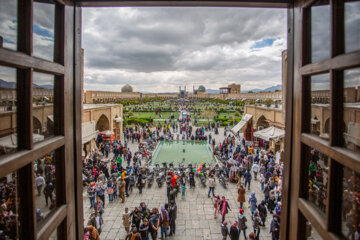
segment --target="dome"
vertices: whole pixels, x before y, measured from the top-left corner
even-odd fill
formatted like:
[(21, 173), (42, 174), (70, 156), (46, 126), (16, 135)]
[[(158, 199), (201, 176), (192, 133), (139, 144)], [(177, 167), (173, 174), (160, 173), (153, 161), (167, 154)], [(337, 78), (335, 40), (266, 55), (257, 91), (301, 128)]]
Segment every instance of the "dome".
[(122, 87), (121, 91), (124, 92), (133, 92), (133, 90), (132, 86), (131, 86), (128, 84), (126, 84), (126, 85)]
[(206, 90), (206, 88), (202, 85), (201, 84), (198, 88), (198, 91), (201, 92), (205, 92)]

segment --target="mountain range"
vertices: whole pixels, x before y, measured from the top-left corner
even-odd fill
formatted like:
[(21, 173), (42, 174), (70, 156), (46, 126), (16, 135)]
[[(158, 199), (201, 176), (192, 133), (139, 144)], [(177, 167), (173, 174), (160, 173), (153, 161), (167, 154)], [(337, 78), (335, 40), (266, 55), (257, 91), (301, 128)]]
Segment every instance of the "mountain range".
[[(4, 80), (0, 79), (0, 90), (1, 88), (10, 89), (15, 89), (16, 87), (16, 82), (8, 82)], [(41, 85), (33, 84), (33, 88), (38, 88), (53, 89), (53, 85)]]
[[(280, 84), (278, 85), (273, 86), (263, 89), (261, 89), (257, 88), (249, 90), (241, 91), (241, 93), (245, 93), (252, 92), (256, 93), (259, 92), (274, 92), (282, 89), (282, 85)], [(219, 90), (213, 89), (206, 89), (206, 92), (210, 94), (218, 94), (219, 92)]]

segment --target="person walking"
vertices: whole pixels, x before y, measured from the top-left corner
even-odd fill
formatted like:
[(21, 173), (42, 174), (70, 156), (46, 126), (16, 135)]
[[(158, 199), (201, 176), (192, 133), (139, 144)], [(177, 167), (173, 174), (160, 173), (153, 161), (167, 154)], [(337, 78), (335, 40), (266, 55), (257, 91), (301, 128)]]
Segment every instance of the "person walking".
[(214, 210), (214, 217), (216, 220), (217, 214), (218, 210), (219, 212), (220, 204), (220, 198), (218, 194), (216, 194), (214, 200), (213, 198)]
[(170, 232), (169, 236), (175, 235), (176, 227), (177, 210), (177, 206), (175, 202), (170, 202), (169, 212), (170, 222)]
[(257, 175), (260, 169), (260, 167), (258, 163), (256, 162), (254, 162), (252, 168), (252, 170), (254, 174), (254, 179), (257, 180)]
[(259, 240), (260, 232), (260, 226), (261, 220), (259, 214), (258, 210), (257, 212), (256, 210), (253, 216), (252, 215), (253, 226), (254, 232), (256, 237), (254, 238), (257, 240)]
[(227, 226), (227, 222), (225, 221), (224, 221), (221, 226), (221, 228), (222, 240), (226, 240), (228, 235), (229, 235), (229, 230)]
[(95, 200), (95, 182), (93, 182), (89, 184), (87, 191), (88, 196), (90, 203), (90, 209), (93, 208), (94, 208)]
[(141, 220), (141, 213), (138, 208), (139, 207), (135, 207), (133, 211), (131, 212), (130, 216), (132, 216), (132, 224), (135, 224), (137, 230), (138, 229), (139, 229), (140, 224)]
[(258, 205), (258, 209), (262, 224), (260, 225), (265, 226), (266, 219), (267, 215), (267, 210), (265, 205), (265, 201), (264, 200)]
[(251, 194), (251, 195), (248, 202), (249, 202), (251, 214), (254, 215), (255, 212), (257, 207), (257, 200), (255, 196), (255, 192), (253, 191)]
[(149, 232), (152, 238), (152, 240), (156, 240), (157, 238), (158, 230), (160, 226), (160, 221), (158, 211), (158, 209), (154, 208), (153, 208), (150, 216), (149, 227)]
[(130, 226), (131, 218), (130, 213), (128, 207), (125, 207), (125, 212), (123, 213), (122, 218), (123, 224), (127, 234), (129, 234), (130, 230)]
[(53, 184), (49, 181), (48, 182), (47, 180), (46, 185), (43, 191), (45, 197), (46, 205), (47, 207), (48, 205), (48, 200), (49, 198), (52, 203), (53, 199), (53, 196), (52, 196), (54, 189), (54, 188)]
[(270, 232), (272, 235), (272, 240), (277, 240), (279, 239), (280, 225), (276, 216), (275, 215), (270, 225)]
[(166, 210), (164, 206), (161, 207), (160, 218), (161, 234), (161, 239), (167, 238), (167, 229), (169, 226), (169, 214), (167, 210)]
[(238, 222), (239, 238), (242, 230), (243, 232), (244, 237), (246, 240), (246, 234), (247, 224), (246, 226), (247, 219), (244, 215), (244, 210), (242, 209), (239, 210), (238, 218)]
[(214, 190), (215, 186), (216, 182), (215, 184), (215, 179), (212, 173), (209, 178), (209, 185), (208, 198), (210, 198), (210, 193), (212, 192), (213, 197), (215, 197)]
[(148, 237), (149, 230), (148, 232), (149, 228), (148, 219), (146, 218), (144, 218), (142, 223), (139, 228), (139, 232), (141, 236), (141, 240), (149, 240), (149, 235)]
[(41, 192), (43, 185), (47, 184), (45, 182), (45, 180), (43, 176), (42, 176), (38, 173), (36, 178), (35, 179), (35, 184), (37, 188), (38, 196), (41, 196)]
[(246, 171), (244, 175), (245, 183), (245, 189), (248, 184), (248, 190), (250, 190), (250, 185), (252, 177), (250, 172), (247, 170)]
[(225, 216), (228, 212), (229, 209), (231, 211), (228, 201), (225, 198), (225, 196), (222, 196), (222, 198), (219, 204), (220, 212), (222, 216), (222, 222), (224, 222), (225, 218)]
[(122, 201), (120, 202), (123, 203), (125, 202), (125, 186), (126, 184), (124, 180), (120, 180), (119, 187), (120, 193), (120, 197)]
[(181, 188), (182, 194), (182, 199), (185, 199), (186, 185), (183, 181)]
[(240, 209), (244, 208), (243, 207), (243, 203), (245, 202), (245, 196), (246, 190), (243, 184), (242, 183), (238, 189), (238, 198), (237, 200), (240, 204)]
[(230, 240), (238, 240), (239, 238), (239, 232), (237, 228), (237, 222), (236, 220), (230, 228)]

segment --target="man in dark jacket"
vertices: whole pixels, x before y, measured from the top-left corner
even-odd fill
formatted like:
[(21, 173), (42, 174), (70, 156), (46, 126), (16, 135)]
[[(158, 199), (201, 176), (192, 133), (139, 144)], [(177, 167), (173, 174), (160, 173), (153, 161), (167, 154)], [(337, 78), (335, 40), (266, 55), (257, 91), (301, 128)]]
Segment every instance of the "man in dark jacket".
[(272, 233), (272, 240), (278, 240), (279, 238), (280, 227), (280, 223), (278, 221), (277, 217), (274, 216), (274, 217), (270, 225), (270, 233)]
[(170, 204), (169, 212), (170, 222), (170, 236), (174, 234), (175, 234), (176, 226), (177, 211), (177, 207), (175, 202), (173, 201), (171, 201)]
[(222, 240), (226, 240), (228, 235), (229, 235), (229, 230), (227, 226), (227, 222), (225, 221), (224, 221), (221, 226), (221, 228)]
[(258, 205), (258, 209), (262, 224), (260, 225), (265, 226), (266, 218), (267, 214), (267, 210), (265, 205), (265, 201), (264, 200)]
[(236, 220), (230, 228), (230, 239), (233, 240), (238, 240), (239, 238), (239, 233), (237, 227), (237, 222)]

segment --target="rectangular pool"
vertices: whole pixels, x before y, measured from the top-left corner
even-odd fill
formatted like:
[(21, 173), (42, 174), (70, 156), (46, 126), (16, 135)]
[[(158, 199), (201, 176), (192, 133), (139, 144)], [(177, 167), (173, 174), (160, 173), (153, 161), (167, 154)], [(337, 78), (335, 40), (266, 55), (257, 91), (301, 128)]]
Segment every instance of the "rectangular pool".
[(161, 165), (164, 161), (168, 163), (173, 162), (176, 167), (182, 162), (186, 167), (190, 162), (194, 165), (198, 164), (199, 166), (203, 162), (209, 165), (215, 165), (216, 161), (212, 152), (212, 151), (206, 141), (194, 141), (188, 140), (190, 141), (178, 140), (180, 141), (174, 140), (176, 141), (161, 141), (156, 149), (152, 160), (151, 165), (155, 165), (157, 162)]

